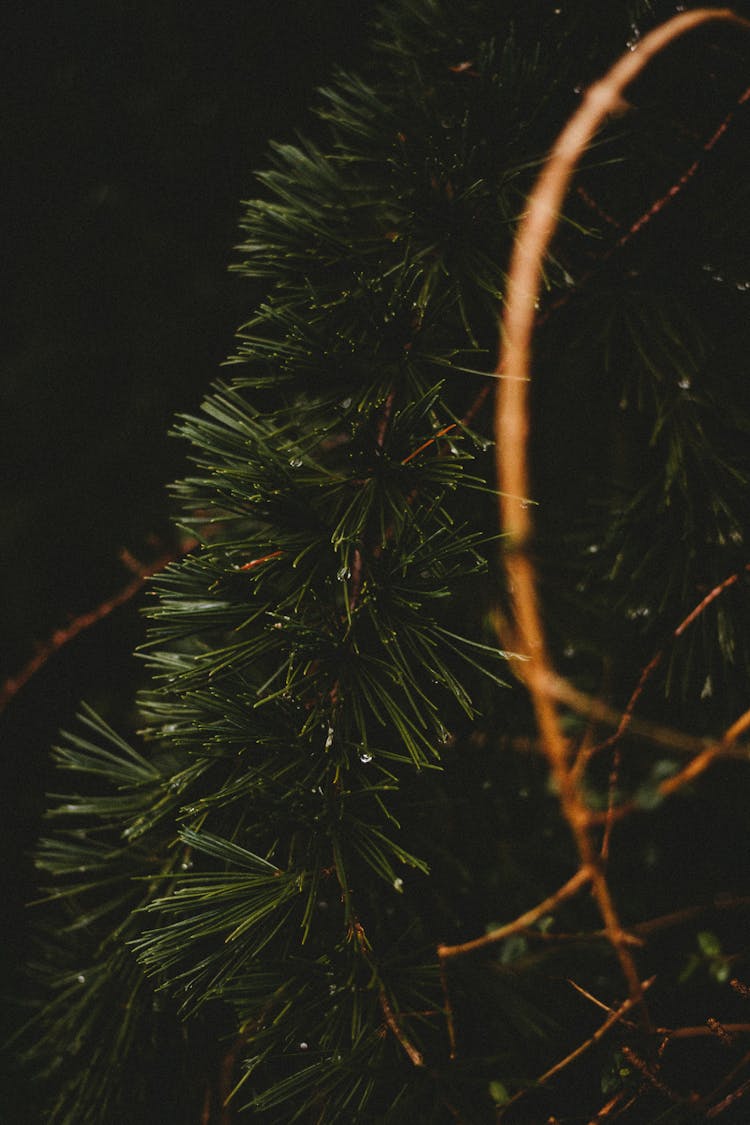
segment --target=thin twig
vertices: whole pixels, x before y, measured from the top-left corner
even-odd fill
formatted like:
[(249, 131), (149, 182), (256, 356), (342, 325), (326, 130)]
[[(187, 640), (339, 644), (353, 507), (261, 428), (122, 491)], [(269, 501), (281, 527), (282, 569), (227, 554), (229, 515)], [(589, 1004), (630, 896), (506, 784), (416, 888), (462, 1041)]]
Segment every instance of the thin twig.
[(472, 952), (502, 940), (534, 924), (538, 919), (554, 910), (563, 902), (574, 895), (582, 886), (591, 881), (592, 873), (587, 867), (583, 866), (564, 884), (555, 892), (536, 906), (518, 917), (513, 921), (473, 940), (454, 945), (439, 944), (437, 952), (441, 961)]
[(639, 1056), (633, 1049), (623, 1044), (620, 1048), (623, 1057), (644, 1077), (645, 1081), (675, 1104), (691, 1104), (697, 1099), (697, 1095), (681, 1095), (674, 1091), (661, 1080), (651, 1065)]
[(731, 1035), (750, 1033), (750, 1023), (733, 1023), (721, 1022), (709, 1017), (705, 1025), (687, 1026), (672, 1029), (666, 1028), (658, 1028), (659, 1033), (667, 1035), (670, 1040), (712, 1036), (720, 1038), (726, 1045), (731, 1045)]
[(614, 1110), (619, 1110), (615, 1116), (620, 1116), (625, 1112), (634, 1104), (638, 1097), (638, 1093), (631, 1095), (624, 1105), (621, 1104), (627, 1096), (629, 1090), (625, 1089), (621, 1089), (604, 1105), (590, 1121), (587, 1125), (597, 1125), (609, 1118), (615, 1120), (612, 1116)]
[(424, 1060), (422, 1055), (405, 1034), (394, 1013), (385, 991), (381, 989), (379, 995), (380, 1006), (387, 1025), (415, 1067), (424, 1067)]
[(609, 225), (617, 229), (621, 228), (621, 223), (606, 211), (590, 194), (583, 186), (579, 185), (576, 188), (576, 193), (590, 209), (600, 218)]
[[(617, 1009), (613, 1010), (591, 1036), (562, 1059), (556, 1063), (534, 1081), (532, 1088), (544, 1085), (552, 1078), (570, 1065), (602, 1039), (613, 1026), (622, 1020), (627, 1013), (640, 1002), (640, 998), (653, 984), (657, 977), (653, 976), (647, 980), (641, 983), (638, 997), (628, 997)], [(521, 1090), (503, 1108), (503, 1114), (508, 1107), (526, 1094), (527, 1090)]]
[(600, 1009), (610, 1014), (614, 1011), (611, 1007), (598, 999), (571, 978), (567, 978), (569, 984), (581, 995)]
[(619, 745), (614, 748), (608, 783), (607, 817), (600, 850), (600, 857), (602, 862), (605, 866), (609, 858), (610, 843), (615, 821), (614, 817), (615, 799), (621, 762), (621, 749)]
[[(588, 720), (603, 722), (616, 728), (622, 719), (622, 712), (576, 688), (568, 681), (554, 674), (546, 684), (546, 689), (553, 698)], [(645, 720), (632, 719), (631, 730), (641, 738), (677, 753), (696, 755), (701, 753), (708, 747), (716, 744), (709, 739), (688, 734), (671, 727)], [(720, 756), (747, 761), (750, 755), (750, 747), (734, 743), (722, 746)]]
[(734, 1091), (729, 1094), (720, 1102), (715, 1105), (706, 1112), (706, 1118), (711, 1119), (717, 1117), (727, 1109), (728, 1109), (743, 1097), (750, 1091), (750, 1078)]
[(750, 895), (740, 897), (717, 898), (712, 904), (697, 905), (692, 906), (631, 925), (632, 932), (638, 935), (646, 937), (653, 933), (689, 922), (709, 912), (735, 909), (750, 908)]
[[(723, 1098), (721, 1102), (716, 1103), (716, 1099), (729, 1089), (734, 1082), (750, 1062), (750, 1052), (747, 1052), (710, 1093), (701, 1100), (700, 1107), (705, 1108), (713, 1102), (716, 1116), (736, 1100), (737, 1091)], [(739, 1089), (743, 1091), (744, 1083)]]
[[(619, 249), (653, 219), (689, 182), (699, 169), (703, 154), (709, 154), (727, 130), (738, 107), (744, 105), (750, 98), (750, 86), (742, 92), (736, 103), (710, 137), (702, 146), (702, 155), (698, 157), (670, 188), (641, 215), (620, 238), (616, 244), (615, 249)], [(745, 20), (726, 10), (720, 15), (718, 9), (716, 13), (718, 18), (731, 18), (733, 22), (749, 26)]]
[[(705, 155), (710, 153), (728, 129), (738, 108), (750, 101), (750, 86), (740, 96), (735, 104), (712, 134), (703, 144), (701, 153), (667, 190), (633, 221), (625, 233), (604, 252), (599, 257), (595, 265), (580, 276), (574, 288), (563, 294), (550, 304), (539, 317), (537, 323), (542, 324), (554, 313), (567, 304), (597, 273), (604, 264), (642, 230), (676, 198), (693, 178), (699, 169)], [(577, 192), (589, 205), (594, 204), (594, 208), (600, 216), (615, 226), (620, 226), (617, 222), (604, 214), (590, 197), (587, 199), (583, 189), (578, 188)], [(738, 23), (742, 23), (741, 17), (735, 17)]]
[(449, 988), (444, 957), (440, 957), (439, 964), (441, 984), (444, 1000), (444, 1006), (448, 1035), (450, 1054), (451, 1061), (457, 1057), (457, 1041), (453, 1008)]
[[(711, 743), (700, 753), (674, 775), (661, 781), (656, 788), (656, 794), (662, 799), (669, 797), (694, 780), (724, 755), (725, 750), (732, 746), (737, 740), (750, 726), (750, 708), (735, 721), (718, 742)], [(639, 805), (634, 801), (629, 801), (614, 807), (609, 807), (605, 813), (590, 812), (589, 819), (590, 824), (609, 823), (622, 819), (637, 809)]]
[[(628, 941), (635, 946), (643, 946), (650, 935), (659, 931), (686, 924), (708, 913), (737, 909), (750, 909), (750, 895), (739, 897), (719, 897), (712, 903), (692, 906), (640, 922), (629, 925)], [(529, 939), (543, 944), (564, 943), (579, 943), (606, 940), (606, 931), (602, 930), (573, 932), (550, 932), (522, 926), (516, 931)], [(728, 982), (743, 998), (750, 998), (750, 989), (736, 980)], [(571, 980), (570, 983), (584, 995), (588, 995), (585, 990)]]
[[(698, 171), (704, 155), (710, 153), (730, 126), (738, 107), (750, 102), (750, 86), (740, 96), (735, 104), (708, 140), (702, 145), (702, 153), (677, 180), (634, 221), (624, 235), (598, 258), (596, 266), (582, 275), (572, 290), (563, 294), (538, 315), (536, 322), (538, 327), (545, 323), (552, 314), (568, 303), (595, 274), (599, 268), (675, 199)], [(575, 191), (583, 201), (606, 223), (616, 229), (621, 227), (620, 222), (606, 212), (581, 185)], [(491, 384), (485, 384), (478, 392), (462, 420), (464, 425), (469, 425), (484, 404), (492, 389)], [(486, 373), (490, 377), (503, 377), (498, 370)]]
[[(614, 745), (618, 742), (632, 723), (635, 707), (648, 681), (664, 659), (665, 648), (657, 651), (641, 672), (638, 682), (622, 714), (616, 730), (605, 740), (581, 753), (575, 768), (581, 772), (593, 755)], [(679, 624), (672, 632), (672, 639), (679, 639), (685, 632), (719, 596), (737, 583), (743, 572), (735, 572), (714, 587)], [(744, 567), (744, 572), (750, 572), (750, 563)]]
[(438, 439), (444, 436), (456, 428), (457, 423), (452, 423), (443, 428), (413, 451), (402, 460), (401, 464), (404, 465), (408, 463), (433, 444)]
[(139, 567), (136, 577), (117, 593), (91, 610), (77, 616), (66, 626), (58, 629), (44, 642), (40, 645), (33, 657), (13, 676), (7, 678), (0, 687), (0, 714), (4, 711), (12, 700), (32, 678), (63, 647), (81, 633), (95, 625), (131, 599), (141, 590), (148, 578), (161, 571), (168, 565), (198, 546), (198, 540), (190, 540), (183, 543), (179, 552), (165, 554), (147, 566)]

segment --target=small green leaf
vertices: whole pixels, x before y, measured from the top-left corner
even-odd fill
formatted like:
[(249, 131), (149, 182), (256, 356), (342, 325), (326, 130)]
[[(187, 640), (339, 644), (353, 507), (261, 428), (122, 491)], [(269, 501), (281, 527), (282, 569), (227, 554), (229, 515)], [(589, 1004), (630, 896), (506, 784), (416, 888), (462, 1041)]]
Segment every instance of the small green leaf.
[(697, 943), (702, 953), (707, 957), (714, 957), (721, 955), (721, 944), (717, 935), (710, 931), (700, 931), (697, 936)]
[(495, 1080), (490, 1082), (489, 1087), (489, 1094), (496, 1106), (501, 1106), (506, 1105), (510, 1102), (511, 1097), (503, 1083), (499, 1081)]

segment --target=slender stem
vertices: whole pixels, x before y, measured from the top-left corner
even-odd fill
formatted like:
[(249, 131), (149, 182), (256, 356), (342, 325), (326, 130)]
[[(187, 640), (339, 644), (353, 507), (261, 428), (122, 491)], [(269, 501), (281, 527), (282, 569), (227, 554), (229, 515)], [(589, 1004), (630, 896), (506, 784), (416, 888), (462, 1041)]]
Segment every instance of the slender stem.
[[(184, 542), (179, 552), (164, 554), (153, 563), (145, 567), (139, 567), (136, 576), (126, 586), (91, 610), (77, 616), (66, 626), (57, 630), (40, 646), (35, 654), (15, 675), (8, 678), (0, 686), (0, 714), (4, 711), (12, 700), (32, 678), (63, 647), (81, 633), (93, 626), (134, 597), (145, 584), (148, 578), (161, 571), (169, 564), (198, 546), (197, 539)], [(126, 565), (131, 569), (130, 563), (126, 560)]]
[(473, 940), (454, 945), (440, 944), (437, 951), (441, 962), (451, 958), (473, 952), (502, 940), (534, 924), (540, 918), (556, 909), (558, 905), (574, 895), (583, 885), (591, 880), (592, 872), (583, 866), (574, 875), (554, 893), (530, 910), (521, 915), (511, 922)]
[[(593, 1034), (562, 1059), (552, 1066), (534, 1081), (533, 1086), (537, 1087), (545, 1084), (551, 1079), (569, 1066), (603, 1038), (610, 1029), (621, 1020), (634, 1006), (640, 1002), (640, 998), (629, 997), (616, 1009), (611, 1011), (602, 1024), (595, 1030)], [(639, 994), (645, 993), (652, 985), (656, 978), (652, 977), (641, 983)], [(503, 1114), (510, 1106), (523, 1097), (526, 1091), (522, 1090), (511, 1099), (503, 1108)]]
[(424, 1059), (422, 1055), (409, 1039), (398, 1021), (386, 994), (383, 988), (379, 994), (380, 1005), (387, 1025), (402, 1047), (407, 1056), (415, 1067), (424, 1067)]

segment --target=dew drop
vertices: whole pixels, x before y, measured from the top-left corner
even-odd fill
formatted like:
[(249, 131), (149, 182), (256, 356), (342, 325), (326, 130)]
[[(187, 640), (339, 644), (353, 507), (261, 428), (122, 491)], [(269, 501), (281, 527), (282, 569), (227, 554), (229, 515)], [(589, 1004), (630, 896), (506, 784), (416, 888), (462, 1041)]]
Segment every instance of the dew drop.
[(347, 566), (342, 566), (337, 572), (337, 577), (338, 581), (344, 581), (351, 578), (351, 569)]
[(326, 751), (330, 750), (333, 744), (334, 738), (334, 730), (333, 726), (329, 724), (327, 731), (327, 734), (324, 746), (324, 748)]
[(86, 982), (86, 976), (82, 973), (77, 975), (76, 979), (78, 983), (83, 984)]
[(396, 891), (400, 893), (403, 891), (403, 878), (398, 877), (393, 880), (393, 886)]
[(295, 469), (300, 468), (303, 464), (303, 460), (299, 457), (295, 456), (290, 459), (289, 462), (290, 467)]
[(183, 871), (188, 871), (193, 869), (194, 865), (193, 860), (183, 860), (180, 865), (180, 869)]
[(372, 754), (364, 750), (359, 753), (359, 759), (362, 764), (369, 764), (372, 760)]
[(687, 377), (683, 377), (678, 382), (678, 387), (683, 390), (688, 390), (691, 386), (691, 380)]
[(627, 41), (626, 45), (629, 51), (635, 51), (639, 44), (641, 33), (638, 27), (634, 23), (631, 26), (631, 38)]
[(348, 409), (352, 404), (352, 397), (346, 397), (341, 401), (340, 405), (342, 409)]
[(308, 1042), (303, 1041), (299, 1043), (299, 1049), (303, 1051), (307, 1051), (309, 1048)]

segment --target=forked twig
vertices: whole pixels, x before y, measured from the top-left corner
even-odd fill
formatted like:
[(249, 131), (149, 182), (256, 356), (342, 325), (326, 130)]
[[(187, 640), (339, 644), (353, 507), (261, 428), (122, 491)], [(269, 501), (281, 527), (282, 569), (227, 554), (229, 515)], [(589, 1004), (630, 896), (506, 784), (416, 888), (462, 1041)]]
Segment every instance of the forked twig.
[[(702, 774), (725, 753), (750, 726), (750, 709), (747, 709), (728, 729), (719, 741), (710, 743), (682, 769), (672, 776), (661, 781), (655, 791), (662, 800), (669, 797)], [(590, 823), (595, 824), (603, 823), (611, 824), (636, 810), (638, 804), (632, 800), (610, 808), (601, 813), (590, 812)]]
[[(640, 1002), (640, 998), (653, 984), (657, 977), (653, 976), (647, 980), (640, 983), (639, 995), (637, 998), (629, 997), (616, 1009), (611, 1011), (605, 1020), (592, 1034), (589, 1038), (580, 1044), (571, 1052), (552, 1066), (534, 1081), (532, 1088), (544, 1085), (552, 1078), (570, 1065), (602, 1039), (613, 1026), (622, 1020), (629, 1011)], [(503, 1108), (503, 1114), (508, 1107), (524, 1096), (527, 1091), (522, 1089)]]
[[(616, 744), (632, 723), (636, 705), (648, 681), (663, 661), (666, 649), (662, 648), (657, 651), (641, 672), (638, 681), (622, 714), (616, 730), (608, 738), (596, 745), (589, 746), (580, 755), (576, 767), (581, 773), (593, 755)], [(678, 640), (687, 630), (717, 598), (737, 583), (743, 573), (750, 572), (750, 564), (746, 564), (743, 571), (735, 572), (719, 583), (700, 601), (672, 632), (672, 640)]]
[(588, 868), (582, 866), (569, 881), (565, 883), (553, 894), (533, 908), (509, 923), (475, 939), (455, 945), (438, 945), (438, 957), (443, 961), (478, 950), (502, 940), (533, 925), (542, 917), (555, 909), (563, 902), (574, 895), (581, 887), (591, 880), (592, 874)]

